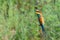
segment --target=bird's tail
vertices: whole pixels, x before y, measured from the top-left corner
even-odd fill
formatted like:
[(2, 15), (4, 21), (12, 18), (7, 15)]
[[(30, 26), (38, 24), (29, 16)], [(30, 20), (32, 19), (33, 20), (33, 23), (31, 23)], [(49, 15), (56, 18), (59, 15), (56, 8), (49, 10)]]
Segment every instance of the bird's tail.
[(45, 32), (44, 25), (45, 24), (40, 24), (43, 32)]

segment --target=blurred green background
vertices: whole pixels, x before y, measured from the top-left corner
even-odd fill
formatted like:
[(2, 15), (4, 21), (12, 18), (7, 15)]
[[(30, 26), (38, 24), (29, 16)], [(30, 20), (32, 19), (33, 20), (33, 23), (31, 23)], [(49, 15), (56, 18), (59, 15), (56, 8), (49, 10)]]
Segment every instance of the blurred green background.
[[(35, 8), (34, 8), (36, 5), (35, 6), (36, 1), (38, 1), (38, 0), (4, 0), (0, 0), (0, 40), (40, 40), (40, 37), (36, 36), (40, 33), (38, 32), (39, 30), (39, 23), (35, 12)], [(39, 3), (39, 5), (38, 4), (37, 6), (40, 10), (40, 6), (39, 6), (40, 5), (43, 5), (43, 6), (42, 11), (44, 17), (45, 23), (45, 27), (47, 34), (48, 39), (47, 37), (46, 40), (60, 40), (60, 0), (55, 0), (55, 3), (54, 0), (44, 0), (39, 0)], [(45, 4), (44, 1), (45, 1), (47, 3)], [(44, 5), (42, 4), (44, 4), (46, 5)]]

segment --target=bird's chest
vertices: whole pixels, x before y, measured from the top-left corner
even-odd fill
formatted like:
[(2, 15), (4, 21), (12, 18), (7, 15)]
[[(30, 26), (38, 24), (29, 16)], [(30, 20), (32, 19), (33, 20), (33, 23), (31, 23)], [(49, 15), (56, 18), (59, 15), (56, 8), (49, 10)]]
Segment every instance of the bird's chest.
[(44, 19), (42, 15), (43, 14), (40, 14), (40, 18), (39, 19), (40, 23), (44, 23)]

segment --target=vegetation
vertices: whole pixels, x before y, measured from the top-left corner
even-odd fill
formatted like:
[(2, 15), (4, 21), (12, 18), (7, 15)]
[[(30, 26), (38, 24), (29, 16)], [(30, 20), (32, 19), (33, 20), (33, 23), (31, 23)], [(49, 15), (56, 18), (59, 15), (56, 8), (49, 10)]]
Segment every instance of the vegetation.
[[(40, 37), (38, 37), (39, 31), (38, 33), (39, 29), (39, 23), (37, 17), (35, 13), (35, 8), (34, 8), (36, 5), (35, 6), (36, 0), (32, 1), (34, 0), (0, 0), (0, 40), (40, 40)], [(60, 12), (59, 14), (60, 10), (60, 0), (54, 0), (56, 1), (50, 0), (45, 0), (46, 2), (45, 6), (44, 4), (43, 6), (44, 3), (44, 0), (40, 0), (39, 0), (40, 2), (38, 3), (40, 4), (36, 6), (40, 9), (40, 6), (39, 5), (43, 5), (42, 11), (43, 13), (43, 14), (45, 21), (45, 27), (47, 35), (47, 36), (46, 40), (60, 40)]]

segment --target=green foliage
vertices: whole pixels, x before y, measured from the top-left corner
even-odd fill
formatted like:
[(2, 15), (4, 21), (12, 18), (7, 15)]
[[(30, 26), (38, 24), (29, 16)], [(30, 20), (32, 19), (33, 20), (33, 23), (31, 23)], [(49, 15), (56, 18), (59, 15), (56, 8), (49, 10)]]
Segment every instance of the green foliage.
[(42, 28), (39, 28), (39, 25), (37, 17), (35, 13), (35, 11), (34, 7), (37, 6), (40, 10), (40, 6), (38, 6), (40, 5), (44, 5), (43, 6), (42, 10), (45, 21), (45, 27), (47, 34), (46, 40), (60, 40), (60, 12), (59, 14), (60, 10), (60, 0), (56, 1), (55, 4), (56, 5), (54, 5), (52, 0), (46, 0), (47, 3), (45, 5), (44, 0), (38, 0), (40, 1), (39, 4), (39, 5), (36, 5), (35, 6), (36, 0), (32, 1), (34, 0), (0, 0), (0, 40), (40, 40), (40, 37), (38, 37), (39, 33), (38, 31), (40, 31), (38, 30)]

